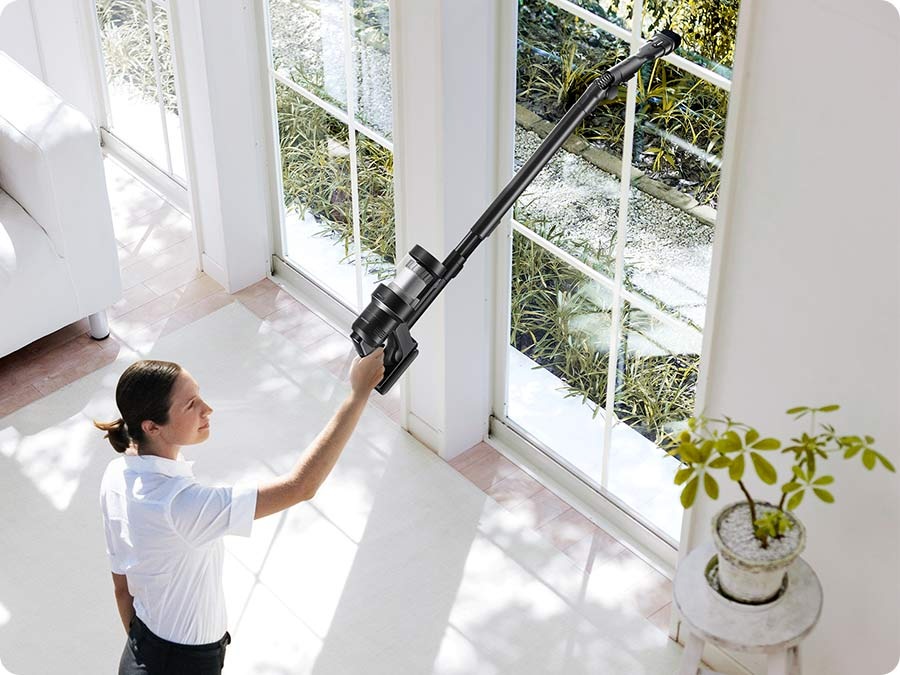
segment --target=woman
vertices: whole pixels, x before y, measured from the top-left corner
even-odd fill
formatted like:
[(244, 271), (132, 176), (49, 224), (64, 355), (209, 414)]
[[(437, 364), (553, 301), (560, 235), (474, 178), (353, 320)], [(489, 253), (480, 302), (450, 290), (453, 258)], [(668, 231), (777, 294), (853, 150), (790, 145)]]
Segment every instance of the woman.
[(354, 362), (350, 373), (351, 393), (290, 472), (266, 483), (239, 482), (232, 487), (207, 487), (195, 481), (191, 464), (179, 453), (180, 446), (197, 444), (209, 438), (211, 407), (202, 399), (197, 381), (176, 363), (143, 359), (129, 366), (119, 379), (115, 401), (122, 417), (112, 423), (94, 423), (122, 456), (109, 462), (101, 483), (100, 498), (117, 607), (128, 636), (119, 664), (119, 675), (202, 675), (222, 673), (226, 646), (231, 640), (228, 631), (222, 577), (224, 553), (222, 537), (227, 534), (250, 536), (253, 521), (312, 498), (330, 472), (358, 422), (372, 390), (384, 376), (382, 348)]

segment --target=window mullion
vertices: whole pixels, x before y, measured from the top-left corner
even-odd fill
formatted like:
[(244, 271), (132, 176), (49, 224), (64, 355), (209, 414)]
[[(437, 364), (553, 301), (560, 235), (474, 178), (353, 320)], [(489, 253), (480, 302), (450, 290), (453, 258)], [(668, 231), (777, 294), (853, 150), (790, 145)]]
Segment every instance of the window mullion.
[(364, 306), (365, 299), (363, 299), (360, 218), (357, 151), (356, 136), (356, 80), (352, 46), (351, 9), (350, 0), (343, 0), (344, 28), (345, 80), (346, 84), (347, 112), (349, 120), (349, 146), (351, 170), (351, 191), (353, 236), (355, 253), (357, 304), (357, 308), (360, 312)]
[(341, 122), (349, 126), (350, 122), (347, 113), (331, 103), (319, 97), (291, 79), (281, 74), (272, 67), (271, 72), (274, 79), (279, 83), (291, 89), (298, 94), (320, 107)]
[[(636, 108), (636, 78), (630, 78), (627, 86), (626, 119), (620, 180), (620, 198), (616, 237), (615, 271), (613, 288), (606, 398), (606, 410), (601, 462), (600, 485), (606, 489), (608, 485), (608, 472), (612, 430), (618, 422), (614, 410), (618, 368), (618, 352), (621, 339), (622, 317), (622, 289), (624, 282), (624, 261), (631, 182), (631, 168)], [(640, 49), (641, 35), (640, 19), (642, 15), (642, 0), (635, 0), (633, 8), (631, 41), (631, 54), (636, 53)]]
[(165, 151), (168, 170), (169, 175), (174, 175), (165, 110), (165, 104), (162, 90), (161, 75), (161, 70), (157, 44), (155, 39), (154, 8), (154, 3), (150, 0), (145, 0), (149, 35), (154, 66), (157, 95), (157, 100), (160, 113)]

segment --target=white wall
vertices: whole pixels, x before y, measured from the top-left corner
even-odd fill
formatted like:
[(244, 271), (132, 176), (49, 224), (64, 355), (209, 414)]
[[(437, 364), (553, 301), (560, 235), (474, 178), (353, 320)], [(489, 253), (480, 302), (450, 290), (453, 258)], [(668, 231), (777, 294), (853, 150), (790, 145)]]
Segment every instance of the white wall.
[[(392, 4), (391, 39), (395, 121), (395, 175), (399, 258), (417, 243), (441, 261), (453, 250), (502, 187), (497, 184), (500, 140), (497, 131), (498, 107), (513, 104), (498, 97), (496, 60), (500, 0), (396, 0)], [(411, 433), (448, 460), (481, 441), (486, 434), (490, 405), (490, 365), (493, 287), (489, 261), (493, 243), (490, 239), (477, 249), (412, 330), (421, 352), (405, 376), (409, 406), (408, 427)]]
[[(877, 439), (876, 447), (900, 467), (900, 301), (898, 193), (900, 189), (900, 15), (882, 0), (848, 3), (835, 0), (744, 0), (738, 46), (740, 53), (730, 114), (735, 116), (735, 167), (724, 179), (718, 239), (719, 280), (705, 355), (705, 412), (728, 415), (759, 425), (764, 433), (783, 436), (800, 431), (783, 412), (792, 405), (839, 403), (843, 408), (829, 420), (845, 433), (868, 433)], [(796, 511), (809, 529), (805, 557), (819, 574), (826, 598), (820, 623), (805, 644), (804, 672), (819, 675), (874, 675), (892, 671), (900, 654), (900, 478), (883, 470), (869, 473), (857, 458), (847, 462), (839, 456), (826, 465), (836, 479), (832, 506), (810, 498)], [(682, 551), (710, 538), (709, 520), (720, 507), (742, 496), (731, 488), (714, 504), (703, 498), (690, 512), (691, 534)], [(753, 495), (775, 500), (780, 495), (756, 481), (750, 488)], [(776, 458), (780, 479), (790, 471), (784, 454)]]
[(86, 49), (83, 26), (84, 16), (80, 0), (0, 0), (0, 49), (8, 53), (58, 93), (65, 100), (83, 112), (92, 120), (96, 120), (90, 70), (85, 67)]
[(44, 74), (38, 47), (30, 0), (0, 0), (0, 50), (4, 51), (38, 77), (43, 80)]
[(256, 11), (252, 2), (223, 3), (204, 0), (186, 0), (171, 4), (170, 17), (173, 26), (185, 132), (191, 140), (186, 149), (194, 226), (199, 230), (204, 271), (232, 293), (266, 277), (270, 265), (269, 214), (264, 138), (267, 87), (263, 87), (261, 59), (266, 56), (255, 21)]

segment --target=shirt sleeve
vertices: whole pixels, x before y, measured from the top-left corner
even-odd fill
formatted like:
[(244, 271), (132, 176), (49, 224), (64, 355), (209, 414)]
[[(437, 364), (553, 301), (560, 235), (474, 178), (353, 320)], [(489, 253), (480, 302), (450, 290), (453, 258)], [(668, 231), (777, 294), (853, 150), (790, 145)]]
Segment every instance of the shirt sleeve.
[(257, 496), (257, 483), (248, 481), (241, 481), (230, 487), (209, 487), (196, 483), (190, 485), (176, 495), (170, 504), (170, 513), (173, 526), (183, 539), (193, 546), (201, 546), (225, 535), (250, 536), (255, 515)]
[[(128, 540), (127, 521), (119, 515), (123, 512), (120, 507), (117, 493), (108, 493), (105, 487), (106, 478), (105, 474), (101, 486), (100, 503), (107, 555), (111, 572), (124, 575), (126, 571), (124, 563), (117, 554), (117, 550), (121, 544), (122, 540)], [(112, 502), (112, 515), (108, 501)]]
[[(110, 521), (107, 517), (104, 509), (103, 515), (106, 544), (106, 550), (109, 562), (111, 572), (118, 574), (125, 574), (126, 570), (116, 554), (116, 550), (114, 541), (116, 536), (121, 536), (122, 521)], [(111, 530), (116, 529), (116, 534)]]

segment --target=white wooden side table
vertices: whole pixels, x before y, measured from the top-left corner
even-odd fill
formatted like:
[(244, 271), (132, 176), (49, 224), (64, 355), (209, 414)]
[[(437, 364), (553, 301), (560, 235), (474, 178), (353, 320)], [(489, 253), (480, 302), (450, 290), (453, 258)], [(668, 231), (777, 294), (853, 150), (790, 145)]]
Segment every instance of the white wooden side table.
[(721, 675), (700, 667), (704, 644), (708, 642), (722, 648), (735, 651), (766, 653), (768, 675), (801, 675), (800, 643), (812, 630), (820, 617), (823, 599), (821, 584), (813, 569), (799, 556), (789, 569), (787, 589), (776, 601), (763, 606), (751, 606), (733, 602), (720, 595), (709, 586), (705, 573), (708, 564), (717, 551), (711, 541), (694, 549), (679, 563), (674, 582), (674, 602), (686, 628), (685, 649), (677, 675)]

